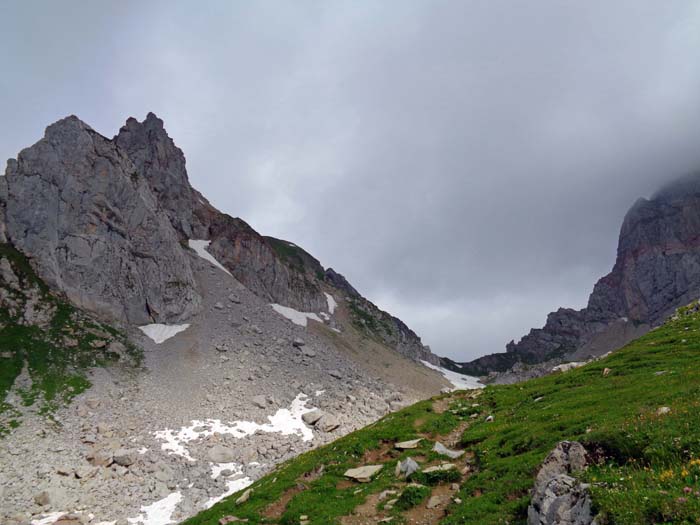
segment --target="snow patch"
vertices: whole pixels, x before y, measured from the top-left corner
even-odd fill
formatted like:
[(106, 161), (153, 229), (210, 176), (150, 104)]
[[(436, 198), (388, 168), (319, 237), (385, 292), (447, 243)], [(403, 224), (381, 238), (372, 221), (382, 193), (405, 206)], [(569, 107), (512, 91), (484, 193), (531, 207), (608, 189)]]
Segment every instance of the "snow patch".
[(205, 508), (209, 508), (225, 498), (239, 491), (244, 489), (252, 484), (254, 482), (248, 477), (245, 477), (237, 479), (231, 480), (227, 480), (226, 485), (227, 485), (227, 489), (224, 493), (219, 496), (210, 498), (205, 504)]
[(170, 325), (154, 323), (137, 327), (143, 332), (143, 333), (153, 340), (156, 344), (160, 344), (179, 333), (187, 329), (191, 325), (187, 324), (175, 325)]
[(587, 363), (584, 362), (568, 362), (555, 366), (550, 370), (553, 372), (566, 372), (573, 369), (583, 366)]
[(311, 319), (321, 323), (324, 321), (315, 313), (300, 312), (294, 309), (277, 304), (271, 304), (271, 306), (275, 311), (295, 324), (305, 327), (307, 326), (307, 320)]
[(150, 505), (141, 507), (141, 515), (135, 518), (128, 518), (128, 522), (133, 524), (140, 523), (144, 525), (167, 525), (174, 522), (171, 517), (177, 506), (182, 500), (182, 496), (180, 492), (175, 492), (162, 499), (155, 502)]
[(66, 512), (54, 512), (49, 514), (44, 515), (44, 517), (39, 519), (35, 519), (31, 521), (31, 525), (49, 525), (53, 523), (57, 520), (62, 516), (66, 514)]
[(148, 450), (148, 448), (147, 447), (143, 447), (138, 450), (138, 453), (141, 455), (145, 454)]
[(222, 423), (220, 419), (193, 420), (190, 425), (177, 430), (167, 429), (155, 432), (153, 436), (162, 441), (161, 449), (175, 455), (179, 455), (190, 461), (194, 461), (185, 445), (191, 441), (208, 437), (217, 434), (229, 434), (238, 439), (251, 435), (258, 431), (269, 433), (279, 433), (283, 435), (299, 435), (304, 442), (313, 439), (313, 431), (302, 421), (302, 415), (315, 409), (306, 406), (309, 400), (305, 394), (299, 394), (292, 402), (289, 408), (279, 409), (274, 415), (268, 416), (269, 423), (261, 424), (251, 421), (235, 421), (228, 424)]
[(233, 471), (233, 475), (242, 473), (239, 464), (234, 462), (227, 463), (212, 463), (211, 465), (212, 471), (211, 475), (212, 479), (217, 479), (223, 470), (229, 470)]
[(207, 240), (194, 240), (190, 239), (188, 242), (189, 247), (195, 251), (197, 255), (206, 260), (229, 275), (232, 275), (225, 267), (216, 260), (212, 254), (208, 252), (206, 248), (210, 245), (211, 241)]
[[(54, 512), (49, 514), (45, 514), (43, 518), (37, 519), (33, 519), (30, 523), (33, 525), (51, 525), (57, 521), (61, 517), (70, 513), (66, 512)], [(104, 521), (93, 524), (95, 525), (116, 525), (116, 520), (114, 521)], [(94, 514), (87, 514), (90, 521), (94, 518)]]
[(320, 312), (319, 315), (324, 321), (330, 321), (330, 319), (331, 319), (329, 314), (325, 312)]
[(453, 386), (453, 390), (474, 389), (484, 388), (483, 384), (479, 382), (478, 378), (458, 373), (432, 364), (426, 361), (421, 361), (425, 366), (441, 373)]
[(337, 306), (337, 303), (332, 295), (328, 293), (324, 292), (324, 294), (326, 297), (328, 310), (331, 315), (335, 313), (334, 312)]

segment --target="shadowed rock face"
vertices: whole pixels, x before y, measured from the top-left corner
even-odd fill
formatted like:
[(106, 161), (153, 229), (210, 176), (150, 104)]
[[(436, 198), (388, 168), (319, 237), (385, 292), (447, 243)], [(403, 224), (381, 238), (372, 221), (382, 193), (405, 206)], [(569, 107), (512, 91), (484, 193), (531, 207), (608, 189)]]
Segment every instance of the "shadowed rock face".
[(626, 214), (620, 233), (616, 261), (612, 271), (595, 285), (586, 308), (577, 311), (563, 308), (549, 314), (544, 328), (532, 330), (517, 343), (512, 342), (507, 345), (507, 353), (486, 356), (466, 364), (465, 370), (481, 374), (494, 370), (505, 370), (516, 362), (535, 363), (556, 357), (577, 358), (599, 355), (618, 348), (661, 322), (679, 307), (700, 296), (700, 173), (682, 178), (663, 188), (650, 199), (639, 199)]
[(77, 306), (110, 318), (137, 324), (153, 322), (174, 322), (189, 317), (199, 308), (200, 299), (187, 258), (167, 217), (159, 213), (157, 200), (129, 157), (111, 141), (100, 135), (72, 115), (48, 127), (43, 139), (20, 153), (17, 159), (8, 161), (5, 179), (6, 189), (0, 194), (4, 201), (6, 238), (17, 248), (30, 258), (38, 273), (52, 288), (62, 291)]

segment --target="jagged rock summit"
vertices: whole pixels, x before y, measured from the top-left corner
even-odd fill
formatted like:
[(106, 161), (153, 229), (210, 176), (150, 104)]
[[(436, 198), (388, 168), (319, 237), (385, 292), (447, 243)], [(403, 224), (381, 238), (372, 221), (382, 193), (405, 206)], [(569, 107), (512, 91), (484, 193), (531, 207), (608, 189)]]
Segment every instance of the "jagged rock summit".
[(586, 308), (579, 310), (563, 308), (549, 314), (544, 328), (532, 330), (517, 343), (510, 341), (506, 353), (488, 355), (466, 364), (456, 366), (461, 372), (482, 375), (492, 371), (503, 371), (517, 363), (534, 364), (554, 359), (559, 360), (577, 361), (600, 355), (616, 349), (661, 323), (679, 307), (700, 296), (700, 179), (700, 172), (683, 177), (665, 186), (649, 199), (640, 198), (627, 212), (620, 231), (616, 262), (611, 272), (596, 283)]
[(187, 176), (185, 155), (168, 135), (162, 120), (150, 112), (142, 123), (130, 117), (112, 140), (101, 135), (73, 115), (48, 126), (44, 138), (8, 162), (5, 178), (0, 176), (0, 236), (27, 256), (41, 278), (76, 305), (109, 321), (132, 324), (183, 322), (200, 311), (202, 299), (193, 275), (188, 244), (192, 239), (208, 241), (207, 249), (237, 280), (266, 301), (306, 312), (319, 312), (327, 309), (329, 290), (347, 298), (351, 320), (361, 330), (411, 359), (439, 363), (438, 359), (402, 321), (382, 311), (358, 293), (343, 276), (331, 269), (325, 270), (318, 260), (294, 243), (260, 235), (244, 221), (220, 212), (192, 187)]
[(199, 309), (200, 299), (189, 264), (170, 221), (160, 211), (159, 202), (127, 153), (73, 115), (48, 126), (44, 138), (8, 162), (0, 196), (4, 210), (5, 238), (29, 258), (37, 272), (53, 289), (60, 290), (77, 306), (107, 318), (137, 324), (153, 322), (175, 322), (189, 317)]

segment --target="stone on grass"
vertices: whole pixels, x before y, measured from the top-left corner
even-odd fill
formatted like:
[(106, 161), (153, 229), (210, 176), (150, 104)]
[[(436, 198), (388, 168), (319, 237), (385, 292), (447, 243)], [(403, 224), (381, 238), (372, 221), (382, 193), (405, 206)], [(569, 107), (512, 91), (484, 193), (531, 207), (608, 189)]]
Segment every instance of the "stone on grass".
[(235, 503), (238, 505), (242, 504), (248, 501), (252, 492), (252, 489), (246, 489), (240, 497), (236, 499)]
[(423, 470), (424, 473), (431, 473), (436, 472), (447, 471), (452, 470), (456, 468), (456, 465), (451, 463), (445, 463), (438, 465), (429, 467)]
[(375, 475), (383, 468), (383, 465), (369, 465), (350, 469), (345, 472), (344, 476), (361, 483), (366, 483), (370, 482)]
[(449, 449), (439, 442), (436, 442), (432, 450), (437, 453), (443, 455), (450, 457), (452, 459), (456, 459), (460, 457), (464, 454), (464, 451), (453, 450)]
[(435, 495), (430, 497), (426, 505), (427, 510), (428, 509), (433, 509), (441, 505), (442, 503), (442, 497), (440, 496)]
[(397, 477), (404, 476), (402, 477), (407, 478), (420, 469), (419, 465), (416, 461), (409, 457), (402, 461), (397, 462), (395, 473)]
[(401, 450), (410, 449), (414, 449), (418, 447), (418, 445), (422, 440), (422, 438), (418, 438), (416, 439), (407, 441), (399, 442), (394, 445), (394, 448)]

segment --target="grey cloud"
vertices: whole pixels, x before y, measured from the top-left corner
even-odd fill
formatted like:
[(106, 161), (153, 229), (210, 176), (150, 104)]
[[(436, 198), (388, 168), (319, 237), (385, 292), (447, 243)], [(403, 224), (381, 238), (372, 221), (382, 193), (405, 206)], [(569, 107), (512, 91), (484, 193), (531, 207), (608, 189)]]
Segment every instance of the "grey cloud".
[(127, 116), (157, 112), (187, 156), (191, 181), (221, 209), (245, 219), (263, 233), (291, 239), (346, 275), (357, 288), (412, 326), (436, 352), (460, 359), (503, 349), (506, 342), (543, 323), (547, 312), (561, 305), (583, 306), (595, 280), (612, 268), (619, 225), (628, 205), (669, 179), (700, 167), (700, 7), (693, 1), (510, 2), (488, 1), (286, 2), (245, 3), (136, 2), (4, 2), (0, 8), (6, 30), (1, 36), (0, 153), (8, 157), (40, 137), (45, 124), (74, 112), (104, 134), (113, 135)]

